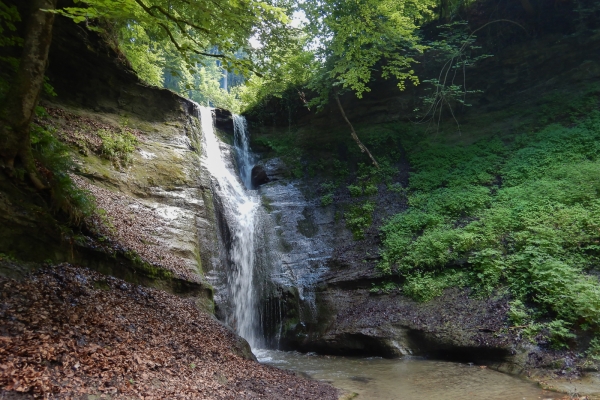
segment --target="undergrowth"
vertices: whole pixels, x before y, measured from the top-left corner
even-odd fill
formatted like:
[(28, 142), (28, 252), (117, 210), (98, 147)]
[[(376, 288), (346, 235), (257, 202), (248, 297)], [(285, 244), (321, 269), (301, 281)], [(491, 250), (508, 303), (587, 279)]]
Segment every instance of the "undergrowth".
[(101, 149), (101, 155), (110, 160), (118, 167), (123, 168), (132, 163), (132, 155), (138, 142), (137, 138), (130, 132), (126, 130), (117, 133), (104, 129), (100, 129), (97, 133), (102, 140)]
[[(417, 137), (407, 138), (404, 143), (411, 163), (416, 172), (411, 175), (408, 190), (409, 210), (393, 217), (382, 227), (383, 251), (379, 268), (383, 275), (396, 273), (405, 279), (404, 293), (418, 300), (425, 301), (437, 296), (448, 286), (467, 286), (483, 297), (496, 292), (509, 294), (513, 299), (509, 315), (513, 324), (535, 333), (544, 332), (552, 346), (558, 348), (570, 344), (576, 330), (600, 330), (600, 285), (597, 277), (588, 272), (598, 271), (600, 260), (600, 112), (585, 108), (589, 115), (574, 126), (550, 125), (538, 131), (518, 134), (508, 140), (486, 139), (468, 146), (446, 145)], [(587, 106), (593, 102), (587, 97), (581, 102)]]
[[(69, 147), (57, 139), (53, 128), (47, 128), (36, 123), (32, 123), (31, 138), (33, 155), (37, 161), (39, 171), (50, 184), (53, 209), (63, 211), (73, 223), (78, 224), (98, 211), (95, 204), (95, 199), (89, 192), (79, 188), (73, 181), (70, 176), (75, 167)], [(36, 111), (38, 117), (42, 117), (46, 111), (39, 106)]]
[(259, 146), (267, 149), (272, 156), (280, 157), (287, 165), (290, 176), (294, 178), (299, 178), (303, 176), (302, 161), (301, 163), (302, 152), (296, 143), (296, 136), (288, 133), (272, 136), (268, 138), (260, 137), (254, 140), (253, 146)]
[(365, 231), (372, 223), (372, 218), (375, 208), (375, 204), (370, 201), (363, 202), (365, 203), (351, 205), (348, 210), (344, 215), (346, 221), (346, 225), (353, 234), (355, 240), (363, 239)]

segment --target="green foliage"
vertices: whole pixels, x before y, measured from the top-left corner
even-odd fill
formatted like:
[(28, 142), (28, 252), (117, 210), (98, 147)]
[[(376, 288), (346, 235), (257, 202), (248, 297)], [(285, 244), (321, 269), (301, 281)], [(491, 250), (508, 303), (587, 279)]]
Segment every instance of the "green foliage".
[(321, 205), (323, 206), (327, 206), (332, 204), (333, 202), (333, 193), (327, 193), (321, 197)]
[(467, 95), (482, 92), (478, 90), (466, 90), (466, 69), (481, 60), (492, 56), (487, 54), (474, 54), (480, 47), (474, 45), (476, 37), (469, 27), (467, 21), (456, 21), (449, 24), (440, 25), (439, 39), (426, 43), (428, 56), (432, 58), (440, 64), (441, 68), (437, 78), (421, 81), (429, 86), (426, 88), (427, 95), (423, 97), (423, 110), (415, 109), (419, 115), (421, 122), (428, 121), (439, 123), (443, 109), (447, 107), (453, 117), (455, 106), (472, 106), (466, 100)]
[[(600, 112), (593, 111), (575, 127), (552, 125), (537, 132), (523, 133), (503, 142), (497, 139), (480, 141), (468, 146), (446, 145), (419, 138), (407, 139), (405, 145), (414, 171), (408, 188), (409, 210), (391, 218), (382, 229), (383, 239), (383, 257), (379, 267), (383, 274), (398, 273), (407, 279), (407, 292), (419, 299), (431, 298), (420, 293), (440, 294), (435, 282), (438, 277), (461, 272), (467, 285), (481, 295), (488, 295), (504, 287), (513, 297), (509, 317), (514, 325), (528, 325), (530, 333), (545, 329), (553, 346), (567, 345), (576, 326), (600, 329), (600, 285), (597, 277), (586, 272), (600, 264), (600, 247), (598, 236), (600, 225)], [(532, 322), (541, 317), (552, 320), (539, 328)]]
[[(16, 6), (7, 6), (4, 2), (0, 1), (0, 49), (3, 47), (9, 47), (22, 46), (23, 42), (23, 39), (14, 34), (16, 31), (16, 25), (20, 20), (20, 16), (17, 10)], [(11, 79), (11, 75), (17, 70), (19, 63), (19, 59), (7, 56), (0, 56), (0, 102), (5, 98), (10, 87)]]
[(0, 252), (0, 261), (3, 261), (16, 262), (17, 260), (14, 256), (10, 255)]
[(402, 292), (407, 296), (415, 300), (423, 302), (430, 300), (441, 295), (443, 290), (449, 286), (444, 276), (435, 276), (430, 273), (416, 273), (416, 274), (409, 276), (402, 287)]
[(571, 124), (576, 122), (598, 107), (598, 96), (600, 93), (600, 85), (596, 84), (588, 88), (584, 94), (575, 97), (567, 95), (563, 93), (557, 93), (549, 95), (542, 99), (543, 103), (538, 121), (542, 125), (546, 125), (550, 123), (557, 122)]
[(406, 188), (403, 187), (401, 183), (395, 182), (396, 183), (391, 183), (386, 186), (389, 191), (404, 195), (406, 195), (407, 191)]
[[(136, 51), (140, 52), (146, 49), (150, 52), (160, 48), (176, 52), (190, 66), (194, 66), (206, 57), (220, 60), (227, 69), (246, 73), (261, 66), (257, 62), (271, 54), (273, 48), (282, 47), (286, 44), (289, 36), (286, 26), (289, 19), (285, 13), (291, 11), (280, 7), (284, 3), (276, 2), (251, 0), (241, 3), (233, 0), (221, 1), (217, 3), (209, 1), (165, 0), (152, 0), (143, 2), (136, 0), (77, 0), (78, 7), (68, 7), (55, 11), (79, 23), (96, 19), (104, 19), (112, 21), (124, 29), (130, 31), (132, 41), (140, 45)], [(253, 49), (249, 44), (249, 40), (252, 36), (261, 38), (263, 46), (260, 50)], [(239, 58), (235, 54), (241, 49), (250, 56)]]
[(363, 188), (359, 186), (355, 185), (350, 185), (346, 187), (349, 189), (347, 190), (349, 190), (352, 197), (358, 197), (363, 195)]
[[(245, 89), (239, 86), (243, 78), (252, 75), (259, 81), (265, 76), (284, 76), (281, 59), (289, 54), (293, 58), (302, 50), (295, 31), (288, 26), (291, 2), (252, 0), (242, 2), (231, 0), (215, 2), (208, 0), (197, 1), (175, 0), (75, 0), (75, 7), (67, 7), (54, 11), (79, 23), (85, 23), (89, 29), (100, 31), (119, 53), (124, 55), (142, 80), (149, 84), (169, 88), (203, 105), (226, 108), (239, 114), (243, 109), (242, 100), (250, 104), (258, 94), (253, 88)], [(222, 88), (221, 79), (225, 76), (230, 77), (227, 87)], [(259, 40), (262, 46), (251, 46), (253, 40)], [(269, 84), (278, 80), (270, 79)]]
[(596, 361), (600, 361), (600, 337), (594, 337), (590, 342), (588, 348), (586, 352), (586, 356), (591, 359)]
[(333, 87), (349, 88), (360, 98), (363, 93), (370, 90), (368, 86), (374, 71), (378, 69), (383, 78), (397, 78), (399, 88), (404, 88), (406, 80), (418, 83), (411, 66), (414, 61), (413, 54), (420, 52), (425, 48), (419, 42), (416, 32), (418, 25), (432, 14), (431, 10), (435, 5), (435, 0), (420, 0), (399, 2), (394, 0), (363, 0), (351, 2), (336, 0), (311, 0), (302, 3), (302, 7), (309, 21), (308, 27), (313, 43), (317, 48), (317, 57), (326, 61), (316, 75), (310, 87), (320, 95), (310, 103), (317, 105), (321, 105), (328, 101), (329, 94)]
[(551, 321), (547, 325), (548, 333), (548, 337), (550, 341), (551, 346), (558, 349), (568, 347), (568, 342), (576, 337), (572, 332), (570, 328), (571, 324), (559, 319)]
[(45, 75), (43, 85), (43, 90), (46, 95), (50, 97), (55, 97), (58, 95), (57, 94), (54, 89), (54, 88), (49, 82), (48, 76), (47, 78)]
[(36, 159), (40, 161), (43, 166), (42, 171), (44, 176), (50, 183), (54, 207), (66, 213), (74, 223), (79, 223), (87, 217), (92, 216), (96, 211), (95, 199), (90, 193), (77, 187), (71, 178), (70, 174), (74, 167), (69, 147), (58, 140), (52, 131), (38, 125), (34, 124), (31, 131), (31, 140), (33, 153)]
[(373, 283), (371, 288), (370, 291), (372, 293), (381, 293), (388, 294), (393, 292), (399, 289), (398, 285), (391, 281), (384, 281), (383, 283), (377, 284)]
[(512, 324), (516, 326), (522, 326), (527, 324), (531, 322), (531, 312), (525, 306), (521, 300), (515, 300), (510, 302), (510, 308), (508, 314), (509, 319)]
[(361, 163), (358, 164), (358, 170), (356, 176), (356, 182), (348, 186), (347, 187), (352, 197), (373, 196), (378, 193), (378, 184), (383, 182), (391, 184), (391, 179), (398, 173), (397, 168), (391, 166), (388, 160), (382, 159), (379, 168)]
[(102, 140), (101, 153), (104, 157), (112, 161), (117, 166), (122, 168), (130, 164), (132, 160), (132, 155), (138, 140), (133, 134), (126, 130), (123, 130), (119, 133), (110, 132), (109, 130), (100, 129), (97, 133)]
[(350, 173), (347, 164), (343, 163), (339, 160), (337, 159), (333, 159), (332, 162), (332, 169), (333, 174), (337, 181), (343, 181)]
[(260, 76), (254, 73), (240, 91), (240, 99), (246, 110), (258, 110), (274, 98), (279, 99), (285, 104), (288, 114), (292, 113), (299, 99), (306, 103), (305, 85), (312, 78), (314, 71), (318, 69), (318, 63), (313, 52), (305, 49), (307, 45), (307, 38), (301, 36), (284, 48), (278, 49), (277, 56), (268, 60), (270, 73)]
[(350, 206), (348, 211), (344, 215), (346, 225), (353, 234), (355, 240), (364, 239), (364, 230), (371, 226), (373, 213), (376, 205), (372, 202), (368, 201), (362, 204), (352, 205)]
[(253, 146), (259, 146), (268, 149), (272, 157), (280, 157), (284, 163), (288, 166), (288, 170), (291, 176), (295, 178), (299, 178), (303, 176), (303, 170), (301, 161), (302, 153), (303, 155), (301, 148), (296, 144), (297, 138), (295, 134), (281, 134), (268, 137), (261, 137), (254, 140)]
[(22, 46), (23, 43), (23, 39), (13, 34), (16, 30), (16, 24), (22, 20), (15, 5), (8, 7), (3, 1), (0, 1), (0, 47), (11, 46)]
[(321, 205), (323, 206), (327, 206), (333, 203), (334, 191), (336, 190), (337, 186), (334, 182), (329, 181), (321, 184), (321, 189), (325, 194), (322, 195), (321, 200)]
[(120, 47), (136, 72), (141, 79), (149, 84), (161, 87), (164, 83), (164, 70), (166, 66), (167, 57), (176, 58), (170, 51), (170, 45), (165, 48), (157, 45), (152, 39), (152, 34), (139, 24), (125, 24), (119, 31), (119, 39)]

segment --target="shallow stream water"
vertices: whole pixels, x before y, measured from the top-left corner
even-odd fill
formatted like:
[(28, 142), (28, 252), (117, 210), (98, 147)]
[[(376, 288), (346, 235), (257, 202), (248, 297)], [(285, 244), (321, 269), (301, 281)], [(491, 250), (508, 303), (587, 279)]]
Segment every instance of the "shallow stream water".
[(410, 358), (396, 359), (340, 357), (336, 356), (324, 356), (272, 350), (253, 350), (261, 363), (306, 374), (315, 379), (328, 382), (337, 388), (358, 394), (355, 400), (386, 400), (391, 399), (414, 400), (450, 400), (457, 399), (500, 400), (561, 399), (564, 395), (540, 389), (537, 385), (527, 381), (475, 365)]

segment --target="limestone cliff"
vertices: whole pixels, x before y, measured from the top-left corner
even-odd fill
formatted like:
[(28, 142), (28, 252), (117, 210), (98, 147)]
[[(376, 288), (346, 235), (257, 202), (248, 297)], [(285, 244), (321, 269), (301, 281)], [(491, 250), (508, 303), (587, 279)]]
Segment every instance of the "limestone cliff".
[[(109, 227), (102, 238), (87, 232), (72, 231), (68, 222), (58, 214), (53, 215), (47, 206), (24, 188), (18, 188), (2, 176), (2, 229), (0, 233), (0, 252), (7, 257), (38, 265), (42, 262), (73, 262), (131, 281), (159, 287), (172, 292), (198, 296), (206, 307), (212, 309), (212, 289), (206, 278), (207, 273), (221, 266), (221, 253), (209, 176), (200, 163), (202, 152), (201, 131), (193, 103), (168, 90), (146, 86), (100, 36), (61, 18), (57, 18), (47, 75), (58, 96), (41, 100), (47, 114), (39, 120), (40, 124), (48, 126), (70, 145), (77, 165), (75, 178), (80, 186), (90, 191), (97, 197), (100, 209), (105, 209)], [(135, 132), (136, 146), (126, 166), (115, 164), (93, 149), (98, 132), (107, 130)], [(227, 125), (227, 113), (219, 119)], [(3, 273), (14, 274), (9, 267)]]

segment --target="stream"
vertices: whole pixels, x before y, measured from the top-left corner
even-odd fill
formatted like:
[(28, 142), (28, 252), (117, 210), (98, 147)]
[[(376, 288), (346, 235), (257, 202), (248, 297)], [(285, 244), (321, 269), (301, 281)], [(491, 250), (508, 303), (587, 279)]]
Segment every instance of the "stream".
[(310, 353), (306, 354), (273, 350), (255, 350), (254, 352), (259, 362), (308, 375), (314, 379), (327, 382), (340, 389), (358, 394), (356, 400), (378, 400), (399, 399), (420, 400), (455, 399), (502, 400), (557, 399), (564, 398), (561, 394), (543, 390), (533, 383), (479, 366), (459, 363), (409, 358), (395, 359), (346, 357), (338, 356), (322, 356)]

